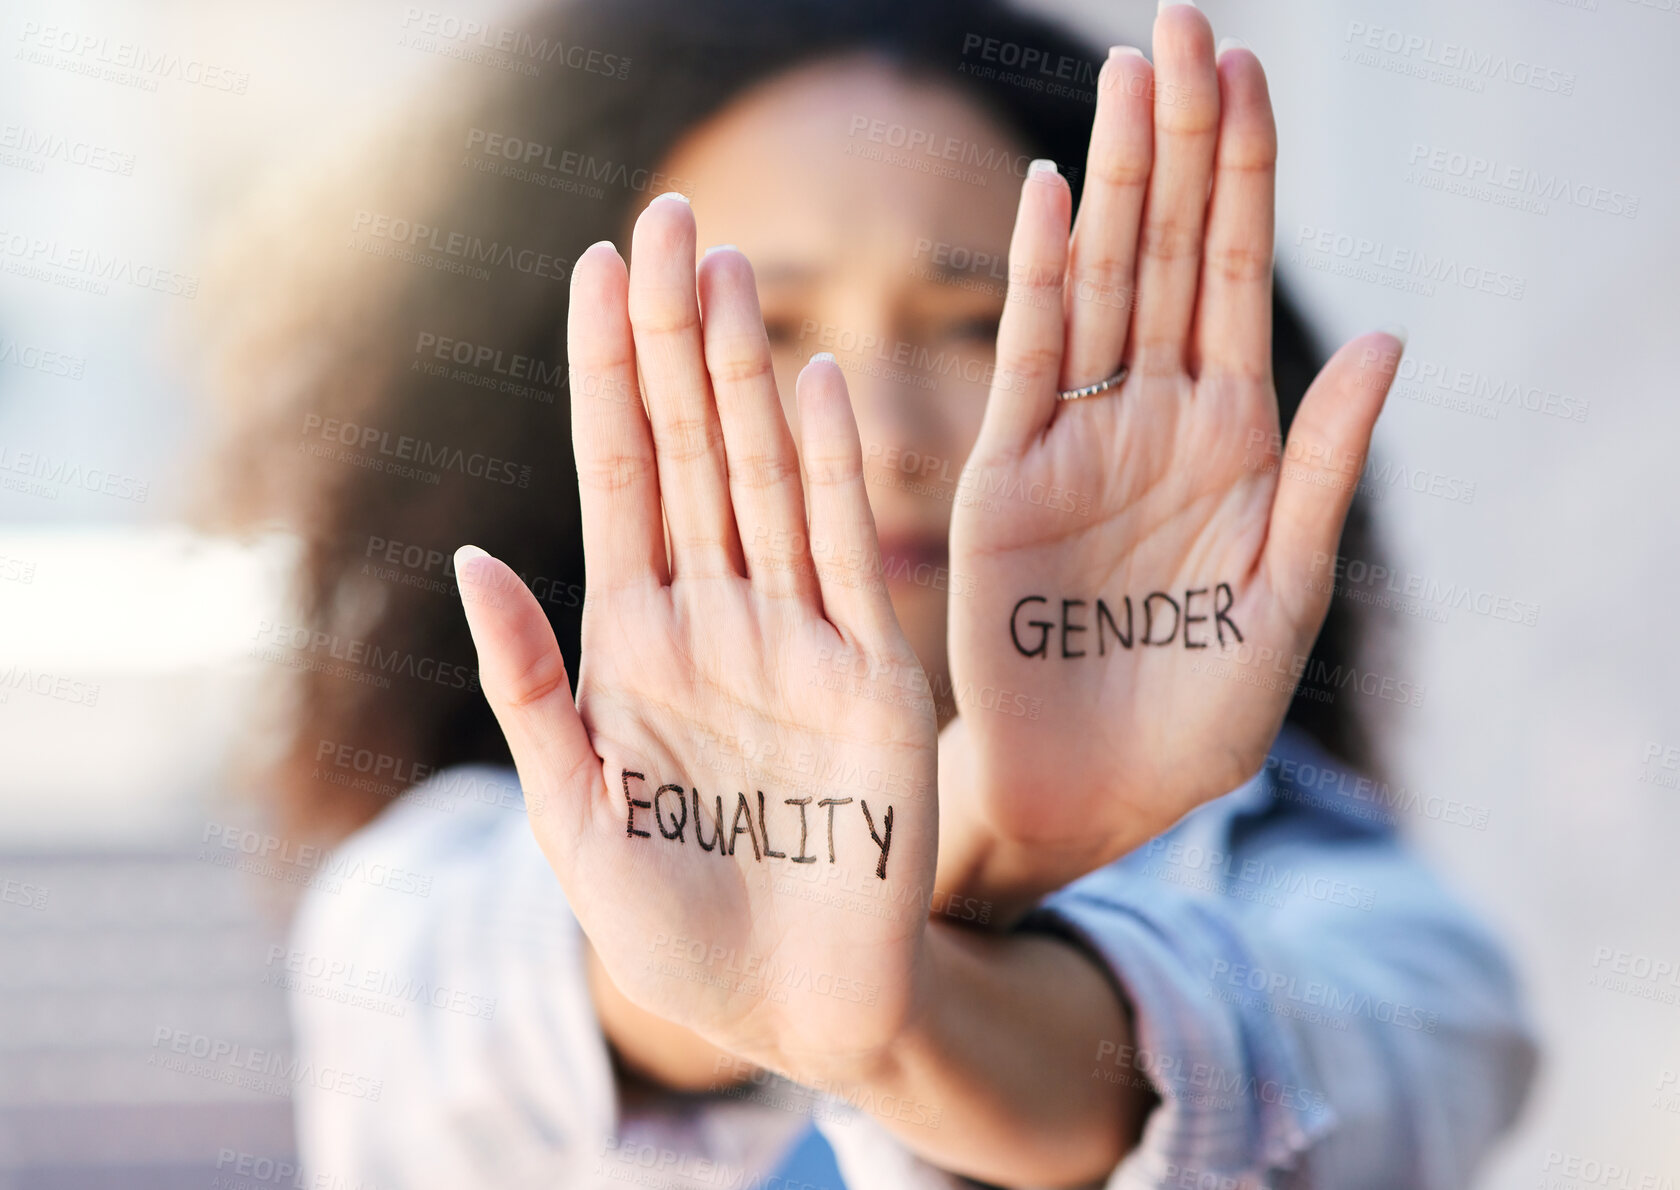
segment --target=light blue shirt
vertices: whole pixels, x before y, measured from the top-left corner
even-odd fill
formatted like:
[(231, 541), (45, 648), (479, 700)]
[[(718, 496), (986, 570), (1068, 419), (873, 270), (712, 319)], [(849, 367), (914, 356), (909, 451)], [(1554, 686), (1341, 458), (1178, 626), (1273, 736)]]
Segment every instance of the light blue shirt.
[[(1481, 1155), (1517, 1112), (1535, 1065), (1534, 1047), (1509, 966), (1492, 939), (1397, 841), (1381, 787), (1355, 781), (1298, 735), (1286, 732), (1260, 775), (1131, 855), (1052, 895), (1023, 928), (1055, 931), (1086, 946), (1113, 974), (1135, 1017), (1131, 1044), (1105, 1043), (1092, 1056), (1092, 1078), (1146, 1080), (1159, 1098), (1139, 1146), (1108, 1178), (1106, 1186), (1247, 1190), (1258, 1187), (1462, 1188)], [(736, 1097), (674, 1096), (632, 1102), (620, 1094), (586, 989), (581, 932), (530, 833), (511, 771), (453, 769), (416, 788), (344, 845), (334, 871), (403, 871), (415, 880), (343, 882), (309, 892), (287, 955), (299, 1057), (345, 1076), (301, 1091), (296, 1105), (304, 1162), (322, 1185), (357, 1187), (730, 1187), (800, 1190), (776, 1174), (814, 1122), (853, 1190), (946, 1190), (967, 1184), (914, 1158), (861, 1107), (836, 1104), (774, 1081)], [(334, 1091), (334, 1086), (376, 1087), (376, 1097)]]

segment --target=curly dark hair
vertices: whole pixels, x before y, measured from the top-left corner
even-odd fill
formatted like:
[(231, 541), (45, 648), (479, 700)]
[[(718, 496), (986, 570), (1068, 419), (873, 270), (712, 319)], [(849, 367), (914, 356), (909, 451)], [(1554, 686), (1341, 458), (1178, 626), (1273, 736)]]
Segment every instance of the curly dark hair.
[[(212, 387), (229, 415), (207, 522), (246, 531), (279, 525), (301, 538), (297, 624), (273, 627), (271, 641), (295, 671), (277, 757), (267, 749), (265, 783), (277, 791), (280, 826), (296, 835), (332, 839), (364, 823), (417, 778), (448, 765), (509, 761), (504, 741), (477, 687), (474, 651), (455, 595), (450, 551), (471, 540), (507, 560), (539, 594), (575, 674), (583, 580), (575, 472), (566, 442), (564, 323), (569, 264), (590, 242), (621, 237), (638, 203), (662, 188), (654, 172), (681, 136), (755, 83), (821, 57), (857, 52), (963, 91), (1037, 156), (1083, 163), (1101, 53), (1054, 23), (992, 0), (573, 0), (543, 7), (506, 29), (477, 29), (428, 15), (404, 35), (456, 59), (421, 101), (355, 144), (313, 187), (288, 186), (281, 204), (241, 226), (211, 304)], [(1321, 361), (1300, 315), (1281, 295), (1274, 311), (1274, 371), (1285, 430)], [(573, 163), (563, 190), (468, 168), (472, 138), (491, 130)], [(1357, 716), (1345, 699), (1296, 698), (1288, 718), (1350, 764), (1369, 761)], [(1334, 600), (1309, 673), (1351, 664), (1361, 629), (1347, 600)], [(1343, 553), (1371, 560), (1370, 521), (1357, 501), (1344, 534)], [(975, 47), (1023, 68), (1007, 81), (975, 72)]]

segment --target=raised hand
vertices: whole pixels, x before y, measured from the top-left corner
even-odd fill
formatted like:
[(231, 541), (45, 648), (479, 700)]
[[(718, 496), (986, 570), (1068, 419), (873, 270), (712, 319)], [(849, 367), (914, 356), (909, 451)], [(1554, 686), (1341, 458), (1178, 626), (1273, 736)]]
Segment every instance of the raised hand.
[(925, 680), (888, 603), (846, 384), (831, 358), (807, 365), (797, 386), (801, 449), (796, 455), (775, 383), (750, 265), (732, 248), (709, 253), (696, 271), (694, 217), (679, 196), (652, 202), (635, 227), (629, 271), (609, 243), (592, 246), (576, 264), (568, 326), (573, 422), (588, 580), (576, 705), (558, 647), (538, 603), (504, 564), (468, 547), (457, 566), (486, 694), (508, 741), (530, 802), (535, 835), (612, 982), (634, 1003), (742, 1057), (780, 1070), (804, 1073), (863, 1069), (906, 1029), (926, 985), (925, 923), (918, 912), (876, 916), (810, 896), (801, 872), (821, 867), (846, 889), (892, 888), (894, 904), (927, 905), (937, 836), (934, 711)]
[[(1233, 789), (1260, 769), (1330, 601), (1311, 570), (1315, 554), (1333, 554), (1402, 345), (1393, 335), (1366, 335), (1341, 348), (1310, 388), (1284, 444), (1270, 368), (1276, 135), (1264, 72), (1252, 52), (1233, 46), (1216, 56), (1208, 20), (1191, 5), (1171, 4), (1156, 18), (1154, 67), (1137, 51), (1115, 50), (1103, 70), (1078, 221), (1069, 237), (1070, 190), (1053, 167), (1033, 168), (1024, 185), (1011, 250), (1011, 286), (998, 340), (997, 378), (973, 455), (952, 527), (952, 566), (974, 578), (975, 595), (953, 599), (949, 650), (960, 715), (945, 755), (964, 758), (964, 779), (946, 782), (948, 806), (982, 827), (953, 833), (941, 853), (941, 882), (1021, 905), (1153, 837), (1195, 806)], [(1028, 692), (1042, 702), (1036, 719), (1003, 714), (984, 695), (999, 689)], [(1057, 393), (1110, 379), (1125, 365), (1125, 381), (1097, 395), (1062, 401)], [(1064, 498), (1036, 502), (1031, 494), (1055, 490)]]

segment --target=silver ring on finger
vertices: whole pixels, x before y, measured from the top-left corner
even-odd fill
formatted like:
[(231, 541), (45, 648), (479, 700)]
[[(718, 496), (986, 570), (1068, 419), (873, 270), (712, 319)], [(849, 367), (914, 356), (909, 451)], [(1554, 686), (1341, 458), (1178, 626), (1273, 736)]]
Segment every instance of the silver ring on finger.
[(1122, 364), (1114, 374), (1106, 379), (1096, 383), (1078, 388), (1058, 392), (1058, 399), (1062, 401), (1075, 401), (1099, 395), (1116, 388), (1123, 383), (1129, 372), (1129, 366)]

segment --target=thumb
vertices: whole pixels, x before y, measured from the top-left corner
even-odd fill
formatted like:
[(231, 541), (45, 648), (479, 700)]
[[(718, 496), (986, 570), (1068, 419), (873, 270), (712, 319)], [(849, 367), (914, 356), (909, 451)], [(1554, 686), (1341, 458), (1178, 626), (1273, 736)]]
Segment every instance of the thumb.
[(1326, 567), (1337, 551), (1342, 530), (1365, 466), (1374, 427), (1406, 347), (1404, 327), (1360, 336), (1337, 351), (1308, 389), (1295, 416), (1279, 465), (1279, 478), (1271, 512), (1265, 560), (1270, 587), (1299, 622), (1310, 619), (1315, 632), (1331, 597), (1328, 583), (1322, 590), (1306, 581), (1315, 568)]
[(477, 651), (481, 687), (507, 741), (518, 771), (534, 833), (547, 852), (551, 843), (580, 838), (584, 814), (596, 795), (603, 792), (600, 761), (574, 703), (561, 650), (536, 598), (512, 569), (476, 546), (465, 545), (455, 553), (455, 571), (468, 625)]

